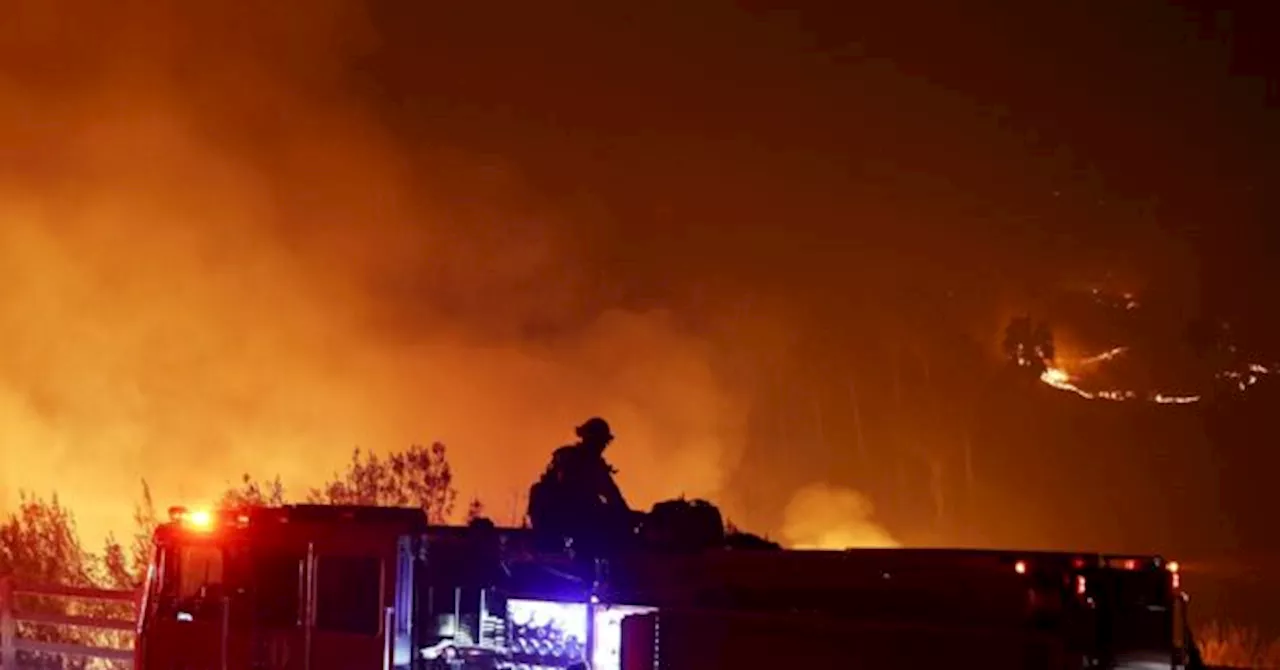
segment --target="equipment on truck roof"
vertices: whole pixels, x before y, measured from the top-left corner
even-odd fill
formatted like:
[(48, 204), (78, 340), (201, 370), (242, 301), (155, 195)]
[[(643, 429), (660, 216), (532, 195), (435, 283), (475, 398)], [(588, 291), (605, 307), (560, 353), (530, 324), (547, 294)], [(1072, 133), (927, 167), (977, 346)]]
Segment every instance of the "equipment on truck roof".
[(568, 546), (577, 555), (589, 560), (639, 548), (687, 551), (724, 547), (727, 543), (739, 548), (781, 548), (776, 544), (746, 533), (727, 533), (719, 508), (707, 501), (679, 499), (657, 502), (648, 514), (631, 510), (613, 478), (617, 471), (603, 457), (604, 451), (615, 437), (605, 419), (593, 417), (574, 429), (581, 441), (556, 450), (545, 472), (530, 490), (528, 514), (532, 530), (545, 549), (554, 550)]

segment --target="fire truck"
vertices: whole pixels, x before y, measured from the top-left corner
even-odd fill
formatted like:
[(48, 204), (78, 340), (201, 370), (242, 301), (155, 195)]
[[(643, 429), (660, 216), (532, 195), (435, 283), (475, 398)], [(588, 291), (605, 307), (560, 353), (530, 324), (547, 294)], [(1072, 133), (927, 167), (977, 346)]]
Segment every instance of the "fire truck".
[(303, 505), (212, 511), (175, 509), (155, 533), (155, 549), (139, 610), (135, 665), (136, 670), (414, 670), (595, 668), (614, 670), (766, 667), (918, 668), (944, 664), (992, 668), (1183, 667), (1185, 607), (1177, 566), (1156, 557), (915, 549), (808, 551), (769, 549), (646, 550), (642, 548), (589, 562), (567, 550), (550, 552), (525, 529), (500, 529), (484, 522), (462, 527), (431, 526), (417, 509)]
[[(840, 552), (785, 551), (674, 556), (658, 560), (638, 554), (613, 561), (615, 600), (658, 605), (657, 611), (628, 619), (622, 626), (639, 668), (741, 667), (773, 642), (777, 656), (791, 658), (800, 668), (819, 659), (845, 659), (845, 667), (924, 667), (961, 658), (982, 659), (982, 667), (1059, 668), (1184, 668), (1189, 662), (1186, 635), (1186, 595), (1181, 590), (1179, 566), (1155, 556), (1115, 556), (1065, 553), (927, 549), (859, 549)], [(703, 643), (715, 637), (752, 640), (751, 649)], [(921, 656), (945, 649), (944, 656)]]

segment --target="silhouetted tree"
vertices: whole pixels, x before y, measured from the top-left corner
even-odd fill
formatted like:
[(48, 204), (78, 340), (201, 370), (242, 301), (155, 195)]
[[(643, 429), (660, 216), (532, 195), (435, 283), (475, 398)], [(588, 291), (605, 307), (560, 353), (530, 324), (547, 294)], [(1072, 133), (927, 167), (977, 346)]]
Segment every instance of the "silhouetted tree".
[(484, 507), (482, 502), (477, 498), (472, 498), (468, 506), (466, 520), (469, 523), (478, 519), (484, 518)]
[(158, 524), (158, 520), (149, 484), (144, 478), (141, 482), (142, 489), (141, 498), (135, 505), (133, 516), (135, 528), (130, 549), (129, 561), (134, 577), (140, 581), (146, 570), (146, 566), (150, 559), (152, 543), (152, 536)]
[(337, 475), (322, 487), (312, 490), (308, 498), (312, 503), (419, 507), (423, 509), (432, 523), (445, 523), (452, 513), (457, 494), (452, 485), (452, 473), (446, 458), (446, 447), (436, 442), (430, 447), (415, 445), (404, 451), (393, 453), (382, 459), (373, 453), (355, 449), (345, 474)]
[[(73, 516), (54, 495), (47, 501), (22, 491), (18, 507), (0, 527), (0, 572), (29, 583), (112, 586), (116, 578), (125, 583), (130, 581), (118, 543), (108, 539), (108, 565), (82, 547)], [(37, 641), (105, 645), (121, 643), (119, 634), (41, 624), (22, 623), (19, 627), (19, 636)], [(19, 605), (29, 612), (101, 616), (112, 610), (127, 610), (127, 605), (96, 603), (70, 603), (63, 599), (24, 597)], [(19, 654), (24, 667), (80, 670), (88, 665), (84, 660), (67, 660), (43, 654)], [(120, 616), (122, 612), (114, 612), (111, 616)]]
[[(124, 590), (133, 590), (140, 587), (146, 575), (146, 563), (145, 558), (139, 566), (135, 559), (113, 535), (109, 534), (105, 541), (102, 555), (91, 562), (90, 566), (94, 583), (105, 588)], [(97, 618), (110, 618), (125, 621), (133, 619), (136, 615), (132, 604), (117, 602), (83, 602), (76, 605), (76, 613)], [(131, 634), (124, 631), (90, 630), (86, 629), (79, 633), (81, 640), (100, 647), (123, 649), (128, 649), (133, 642)], [(114, 668), (127, 666), (111, 661), (108, 666)], [(67, 667), (55, 662), (53, 667)]]
[(121, 589), (132, 589), (138, 587), (141, 582), (140, 576), (145, 574), (145, 569), (140, 572), (135, 570), (132, 560), (113, 534), (109, 534), (104, 544), (104, 549), (101, 559), (101, 579), (96, 580), (108, 588)]
[(23, 491), (17, 509), (0, 528), (0, 569), (16, 578), (44, 583), (58, 583), (84, 586), (92, 583), (91, 554), (81, 546), (73, 516), (60, 502), (55, 493), (48, 502)]
[(240, 485), (228, 489), (223, 495), (219, 503), (221, 507), (258, 506), (279, 506), (286, 503), (285, 491), (279, 476), (267, 482), (259, 482), (246, 473), (242, 477)]
[[(429, 447), (417, 445), (383, 457), (356, 448), (344, 473), (336, 474), (320, 487), (311, 489), (305, 501), (314, 504), (420, 507), (426, 512), (432, 523), (444, 523), (453, 512), (457, 494), (452, 485), (452, 475), (443, 444), (436, 443)], [(251, 505), (279, 506), (288, 503), (288, 497), (279, 477), (266, 481), (260, 481), (245, 473), (239, 485), (229, 488), (218, 503), (224, 507)], [(147, 499), (145, 504), (150, 509), (149, 491), (143, 489)]]

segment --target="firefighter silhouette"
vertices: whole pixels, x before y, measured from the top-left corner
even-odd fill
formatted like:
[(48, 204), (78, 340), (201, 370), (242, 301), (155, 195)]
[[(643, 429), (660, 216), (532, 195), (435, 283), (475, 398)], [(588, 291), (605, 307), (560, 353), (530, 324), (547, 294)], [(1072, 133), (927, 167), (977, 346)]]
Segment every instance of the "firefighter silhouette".
[(542, 478), (531, 488), (528, 514), (533, 531), (549, 545), (563, 546), (568, 539), (576, 552), (595, 555), (629, 539), (634, 533), (635, 514), (629, 508), (613, 477), (616, 471), (604, 458), (604, 451), (614, 438), (607, 421), (595, 416), (576, 428), (578, 443), (557, 448)]

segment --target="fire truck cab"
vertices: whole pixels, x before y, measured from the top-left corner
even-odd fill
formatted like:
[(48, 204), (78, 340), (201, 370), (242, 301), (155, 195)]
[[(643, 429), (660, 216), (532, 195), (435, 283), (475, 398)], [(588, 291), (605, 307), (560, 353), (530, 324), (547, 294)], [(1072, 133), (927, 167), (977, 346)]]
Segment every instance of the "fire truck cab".
[(557, 668), (585, 660), (592, 642), (586, 617), (592, 582), (566, 553), (537, 553), (528, 530), (498, 529), (485, 522), (466, 527), (429, 526), (422, 510), (349, 506), (299, 505), (209, 512), (172, 508), (170, 521), (158, 527), (140, 610), (135, 656), (136, 670), (418, 670), (454, 668)]
[(378, 668), (409, 665), (409, 608), (401, 606), (411, 598), (415, 539), (427, 529), (420, 510), (311, 506), (294, 506), (215, 512), (171, 509), (171, 522), (161, 525), (154, 534), (155, 546), (140, 610), (135, 665), (140, 670), (177, 670), (257, 668), (287, 670), (311, 668)]

